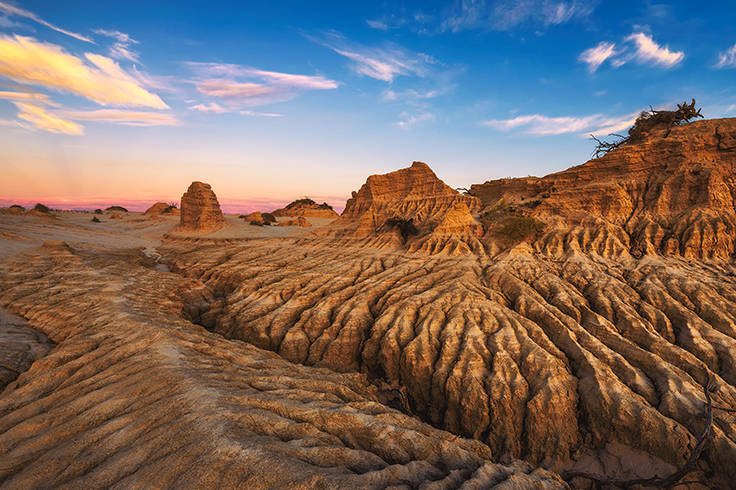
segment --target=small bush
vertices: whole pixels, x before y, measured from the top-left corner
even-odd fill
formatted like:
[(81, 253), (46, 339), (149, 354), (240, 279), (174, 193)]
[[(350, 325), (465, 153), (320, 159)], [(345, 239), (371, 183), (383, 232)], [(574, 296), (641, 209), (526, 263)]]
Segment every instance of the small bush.
[(322, 204), (318, 206), (318, 209), (331, 210), (333, 210), (333, 207), (325, 202), (322, 203)]
[(261, 221), (254, 220), (250, 222), (250, 225), (257, 226), (264, 226), (263, 222)]
[(307, 197), (304, 198), (296, 200), (291, 203), (287, 205), (285, 209), (290, 209), (299, 205), (316, 205), (315, 201)]
[(94, 216), (91, 221), (95, 223), (99, 223), (101, 222), (97, 216)]
[(546, 224), (529, 216), (510, 216), (504, 219), (502, 226), (494, 235), (514, 241), (519, 241), (538, 236), (544, 229)]
[(168, 213), (173, 211), (174, 210), (179, 209), (174, 205), (168, 205), (162, 212), (162, 214)]
[(402, 238), (405, 242), (411, 236), (417, 235), (419, 231), (413, 223), (413, 218), (407, 218), (393, 217), (388, 219), (384, 224), (390, 228), (397, 229), (400, 231)]
[(100, 209), (95, 209), (94, 212), (94, 214), (102, 215), (103, 213), (104, 212)]
[(262, 213), (261, 215), (263, 219), (265, 224), (275, 223), (277, 221), (275, 217), (270, 213)]

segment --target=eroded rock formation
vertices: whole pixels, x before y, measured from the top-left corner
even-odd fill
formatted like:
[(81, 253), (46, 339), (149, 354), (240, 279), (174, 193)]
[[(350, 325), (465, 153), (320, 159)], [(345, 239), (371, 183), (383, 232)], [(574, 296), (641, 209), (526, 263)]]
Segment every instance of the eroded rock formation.
[(176, 216), (180, 215), (180, 210), (173, 205), (163, 202), (157, 202), (147, 209), (144, 214), (147, 215), (157, 215)]
[(173, 230), (181, 232), (201, 232), (214, 231), (226, 227), (227, 223), (224, 218), (215, 194), (212, 190), (210, 185), (202, 182), (193, 182), (185, 193), (181, 198), (180, 217), (180, 224)]
[(736, 124), (734, 119), (715, 119), (659, 130), (642, 143), (623, 146), (602, 157), (573, 168), (541, 178), (504, 179), (471, 186), (470, 193), (482, 200), (485, 207), (512, 206), (529, 212), (550, 223), (551, 233), (536, 245), (550, 252), (556, 250), (563, 255), (580, 246), (583, 251), (600, 254), (673, 255), (689, 258), (710, 258), (731, 259), (736, 243), (736, 215), (734, 211), (734, 197), (736, 193)]
[(54, 244), (17, 254), (0, 262), (0, 305), (33, 320), (59, 346), (8, 386), (0, 398), (0, 485), (3, 489), (122, 488), (201, 489), (218, 488), (268, 489), (359, 488), (363, 489), (415, 487), (430, 488), (510, 488), (565, 489), (560, 477), (524, 462), (494, 463), (490, 449), (478, 441), (460, 439), (378, 403), (377, 390), (358, 374), (339, 374), (323, 369), (294, 365), (269, 352), (207, 332), (182, 318), (182, 292), (198, 287), (199, 282), (151, 269), (137, 250), (83, 252)]
[(303, 215), (298, 218), (293, 220), (289, 220), (277, 223), (275, 226), (295, 226), (307, 228), (311, 227), (311, 225), (307, 219)]
[(277, 209), (270, 214), (276, 217), (295, 217), (332, 218), (336, 218), (339, 216), (330, 206), (325, 203), (319, 205), (310, 199), (306, 198), (292, 202), (284, 208)]
[(449, 253), (466, 253), (473, 250), (483, 253), (479, 240), (480, 234), (480, 225), (470, 213), (477, 213), (482, 207), (480, 200), (471, 196), (462, 195), (442, 182), (424, 162), (414, 162), (411, 167), (386, 174), (370, 176), (358, 192), (353, 192), (340, 218), (315, 233), (327, 237), (335, 245), (359, 242), (372, 247), (396, 248), (411, 243), (412, 250), (420, 250), (430, 253), (444, 252)]

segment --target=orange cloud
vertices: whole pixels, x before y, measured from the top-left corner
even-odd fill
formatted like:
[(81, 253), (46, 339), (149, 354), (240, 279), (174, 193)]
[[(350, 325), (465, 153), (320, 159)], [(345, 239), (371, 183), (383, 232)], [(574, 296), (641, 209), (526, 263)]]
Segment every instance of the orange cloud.
[(71, 93), (85, 97), (103, 105), (110, 105), (128, 107), (147, 107), (164, 110), (169, 107), (157, 96), (143, 89), (135, 79), (109, 58), (100, 55), (85, 53), (86, 61), (65, 52), (62, 47), (38, 41), (32, 38), (17, 36), (0, 36), (0, 75), (21, 83), (40, 86), (59, 91)]
[(83, 130), (82, 126), (70, 121), (62, 119), (55, 115), (48, 113), (43, 107), (36, 105), (23, 102), (13, 102), (20, 110), (18, 117), (30, 123), (37, 128), (46, 131), (59, 134), (78, 135), (83, 135)]

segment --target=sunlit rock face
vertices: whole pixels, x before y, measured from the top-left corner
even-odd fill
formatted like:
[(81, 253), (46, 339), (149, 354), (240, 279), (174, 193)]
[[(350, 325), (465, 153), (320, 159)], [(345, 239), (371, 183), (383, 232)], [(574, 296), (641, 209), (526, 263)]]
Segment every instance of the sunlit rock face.
[(226, 227), (227, 224), (222, 214), (217, 198), (210, 185), (202, 182), (193, 182), (181, 198), (180, 217), (180, 224), (174, 231), (184, 232), (189, 231), (193, 232), (214, 231)]
[(300, 217), (309, 218), (337, 218), (339, 215), (332, 209), (324, 205), (314, 204), (306, 202), (300, 202), (296, 201), (285, 208), (278, 209), (272, 212), (271, 214), (276, 217), (292, 217), (296, 218)]
[[(461, 253), (481, 249), (478, 239), (479, 223), (470, 215), (481, 210), (481, 202), (476, 198), (461, 194), (448, 186), (438, 178), (428, 165), (422, 162), (414, 162), (411, 167), (386, 174), (370, 176), (360, 190), (349, 199), (341, 216), (327, 227), (316, 231), (317, 235), (329, 237), (334, 245), (360, 242), (371, 247), (394, 248), (410, 243), (414, 249), (423, 249), (430, 252)], [(448, 236), (447, 231), (454, 231), (454, 237)]]
[(658, 131), (642, 143), (620, 147), (604, 156), (573, 168), (541, 178), (504, 179), (471, 186), (470, 192), (482, 200), (485, 206), (513, 203), (522, 208), (534, 202), (533, 214), (551, 223), (548, 235), (536, 245), (547, 253), (568, 253), (573, 249), (601, 255), (654, 255), (679, 256), (690, 259), (713, 258), (729, 260), (733, 255), (736, 242), (736, 217), (734, 210), (736, 155), (736, 119), (716, 119), (695, 122)]

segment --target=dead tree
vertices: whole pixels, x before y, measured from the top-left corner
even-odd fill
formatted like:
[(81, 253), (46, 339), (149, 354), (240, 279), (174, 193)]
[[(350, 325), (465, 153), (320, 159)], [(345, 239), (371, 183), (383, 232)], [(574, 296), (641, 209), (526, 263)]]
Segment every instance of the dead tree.
[(686, 102), (677, 105), (678, 109), (675, 111), (663, 110), (655, 110), (650, 106), (650, 111), (642, 111), (632, 127), (628, 130), (628, 136), (613, 134), (608, 136), (618, 136), (619, 140), (612, 142), (601, 141), (591, 134), (591, 138), (597, 142), (597, 144), (593, 152), (594, 158), (598, 158), (621, 146), (643, 142), (655, 129), (666, 129), (665, 137), (667, 137), (672, 127), (687, 123), (696, 118), (703, 118), (700, 110), (695, 108), (695, 99), (689, 104)]

